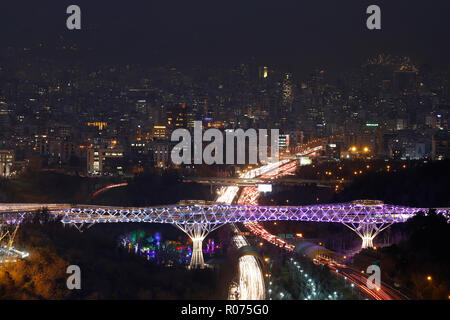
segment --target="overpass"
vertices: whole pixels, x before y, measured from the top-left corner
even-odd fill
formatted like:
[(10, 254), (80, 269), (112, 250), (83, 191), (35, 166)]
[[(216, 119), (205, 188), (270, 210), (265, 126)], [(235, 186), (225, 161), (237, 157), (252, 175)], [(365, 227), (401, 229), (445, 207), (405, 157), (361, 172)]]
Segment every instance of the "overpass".
[[(183, 182), (192, 182), (206, 184), (226, 186), (256, 186), (259, 184), (283, 184), (296, 185), (315, 184), (321, 186), (332, 186), (344, 183), (344, 181), (340, 180), (320, 180), (312, 179), (290, 178), (250, 178), (228, 177), (187, 177), (183, 179)], [(345, 181), (346, 184), (352, 181)]]
[(196, 202), (183, 203), (174, 205), (136, 208), (130, 207), (114, 207), (87, 205), (53, 204), (0, 204), (0, 226), (15, 225), (19, 224), (26, 215), (46, 208), (50, 214), (61, 218), (62, 223), (76, 226), (81, 232), (83, 225), (90, 226), (101, 223), (165, 223), (172, 224), (187, 234), (193, 240), (193, 253), (190, 266), (195, 268), (204, 266), (202, 248), (202, 242), (210, 232), (226, 224), (271, 221), (281, 220), (288, 221), (304, 221), (330, 223), (342, 223), (359, 235), (362, 240), (362, 248), (372, 247), (374, 238), (383, 230), (395, 223), (402, 223), (420, 212), (428, 213), (428, 208), (415, 208), (385, 204), (378, 201), (362, 200), (350, 203), (301, 206), (267, 206), (233, 205), (216, 203)]

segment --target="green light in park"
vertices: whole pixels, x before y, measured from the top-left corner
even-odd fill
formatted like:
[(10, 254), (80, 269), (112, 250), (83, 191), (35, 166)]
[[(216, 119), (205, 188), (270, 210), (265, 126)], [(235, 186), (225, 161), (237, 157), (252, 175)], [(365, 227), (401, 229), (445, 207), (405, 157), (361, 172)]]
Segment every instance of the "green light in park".
[(377, 123), (367, 123), (366, 126), (369, 127), (377, 127), (380, 125)]

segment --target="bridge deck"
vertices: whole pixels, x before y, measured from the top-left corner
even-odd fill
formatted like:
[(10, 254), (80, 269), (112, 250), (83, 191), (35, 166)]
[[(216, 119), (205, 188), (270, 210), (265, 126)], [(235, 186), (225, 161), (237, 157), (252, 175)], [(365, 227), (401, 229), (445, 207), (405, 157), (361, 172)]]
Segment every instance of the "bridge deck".
[(117, 222), (143, 222), (185, 224), (201, 223), (206, 224), (218, 224), (242, 222), (284, 220), (346, 223), (352, 224), (365, 223), (375, 224), (404, 222), (411, 217), (420, 212), (428, 213), (428, 208), (414, 208), (383, 204), (369, 205), (353, 203), (314, 205), (306, 206), (248, 206), (244, 205), (210, 204), (200, 201), (198, 205), (194, 203), (147, 207), (121, 207), (86, 205), (56, 204), (6, 204), (0, 205), (0, 215), (6, 215), (35, 212), (46, 208), (51, 214), (61, 216), (64, 223), (94, 223)]

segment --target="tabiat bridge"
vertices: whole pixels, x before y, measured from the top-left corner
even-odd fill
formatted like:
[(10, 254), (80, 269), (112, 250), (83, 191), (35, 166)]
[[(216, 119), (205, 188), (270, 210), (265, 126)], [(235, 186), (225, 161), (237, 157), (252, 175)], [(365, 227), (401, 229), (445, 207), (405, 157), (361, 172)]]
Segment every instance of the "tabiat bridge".
[[(113, 207), (89, 205), (49, 204), (0, 204), (0, 238), (4, 237), (7, 229), (19, 225), (26, 216), (45, 209), (50, 214), (60, 218), (61, 222), (65, 225), (72, 225), (81, 231), (86, 227), (102, 223), (161, 223), (172, 224), (187, 234), (193, 240), (193, 252), (190, 264), (190, 268), (201, 268), (205, 267), (202, 250), (202, 243), (209, 233), (226, 224), (271, 221), (297, 221), (331, 223), (342, 223), (357, 234), (362, 240), (362, 248), (373, 247), (373, 240), (379, 233), (395, 223), (402, 223), (421, 212), (428, 214), (429, 208), (416, 208), (385, 204), (379, 201), (361, 200), (349, 203), (300, 206), (259, 206), (231, 205), (201, 201), (184, 201), (174, 205), (150, 207)], [(450, 218), (450, 208), (437, 208), (436, 212)]]

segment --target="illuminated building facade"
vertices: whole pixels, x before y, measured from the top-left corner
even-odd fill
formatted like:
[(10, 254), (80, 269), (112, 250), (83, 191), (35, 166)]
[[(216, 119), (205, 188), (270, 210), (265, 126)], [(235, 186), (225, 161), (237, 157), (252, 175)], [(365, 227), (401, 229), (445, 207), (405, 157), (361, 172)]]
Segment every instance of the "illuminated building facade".
[(11, 175), (11, 169), (13, 165), (14, 161), (14, 151), (8, 150), (0, 150), (0, 177), (10, 177)]
[(168, 133), (167, 126), (163, 125), (154, 125), (152, 131), (152, 138), (155, 140), (164, 140), (168, 138)]
[(123, 175), (123, 158), (124, 154), (123, 149), (119, 148), (111, 149), (89, 148), (87, 151), (87, 170), (89, 175), (103, 175), (107, 174), (112, 175)]

